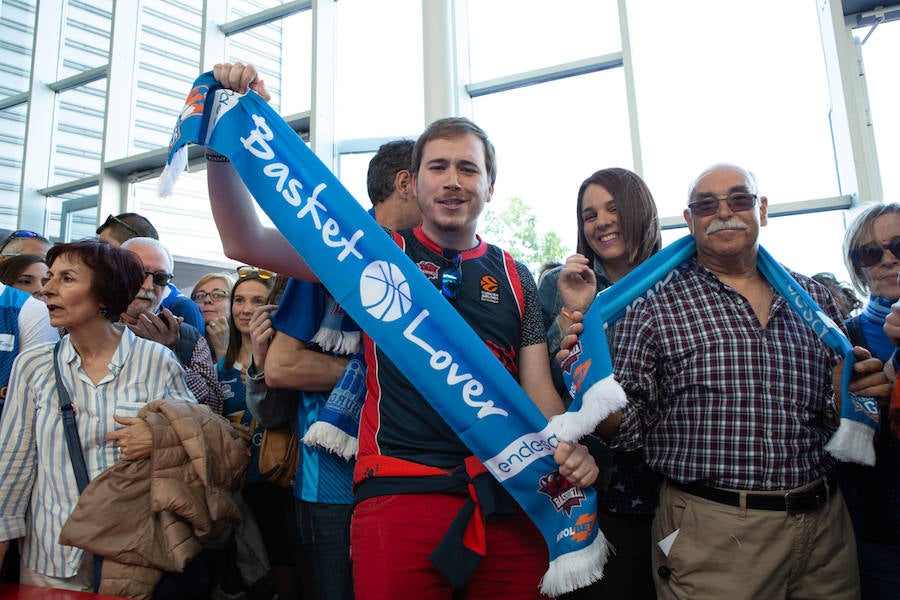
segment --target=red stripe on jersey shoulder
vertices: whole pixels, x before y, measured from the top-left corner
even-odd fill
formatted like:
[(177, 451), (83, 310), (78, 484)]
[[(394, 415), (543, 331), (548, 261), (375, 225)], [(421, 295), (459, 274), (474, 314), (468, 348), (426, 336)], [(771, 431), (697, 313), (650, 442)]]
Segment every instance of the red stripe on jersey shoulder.
[(506, 275), (510, 285), (515, 295), (520, 316), (520, 321), (524, 323), (525, 302), (522, 284), (516, 264), (515, 259), (506, 250), (502, 250), (503, 253)]

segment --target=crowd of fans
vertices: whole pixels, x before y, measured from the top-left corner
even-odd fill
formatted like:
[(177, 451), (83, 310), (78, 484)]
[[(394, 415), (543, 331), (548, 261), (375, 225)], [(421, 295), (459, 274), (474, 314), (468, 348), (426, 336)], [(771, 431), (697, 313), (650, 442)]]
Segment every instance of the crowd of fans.
[[(497, 482), (474, 485), (466, 446), (378, 345), (355, 325), (280, 232), (261, 224), (227, 157), (208, 151), (209, 200), (229, 256), (248, 265), (203, 275), (186, 294), (173, 285), (174, 260), (150, 221), (134, 212), (108, 216), (93, 239), (53, 244), (40, 233), (14, 230), (0, 246), (0, 553), (3, 581), (146, 598), (537, 598), (549, 556), (540, 532)], [(876, 400), (882, 422), (875, 439), (876, 467), (838, 463), (823, 450), (841, 415), (840, 357), (826, 347), (757, 267), (758, 230), (766, 224), (768, 203), (751, 172), (734, 165), (714, 165), (696, 177), (684, 213), (698, 251), (681, 274), (605, 331), (606, 344), (628, 403), (580, 441), (560, 442), (553, 456), (569, 485), (598, 491), (598, 525), (615, 551), (592, 583), (565, 598), (888, 598), (900, 595), (900, 462), (891, 405), (900, 323), (900, 204), (882, 204), (861, 212), (848, 229), (843, 251), (857, 291), (828, 273), (789, 275), (849, 334), (857, 360), (849, 390)], [(418, 139), (383, 144), (369, 165), (370, 212), (489, 346), (548, 419), (573, 402), (559, 366), (585, 336), (600, 335), (581, 321), (597, 293), (612, 286), (661, 250), (659, 219), (651, 192), (637, 174), (618, 168), (601, 169), (584, 180), (577, 192), (577, 254), (542, 268), (539, 282), (511, 256), (476, 235), (478, 215), (493, 193), (497, 162), (487, 134), (467, 119), (449, 118), (432, 123)], [(478, 507), (484, 545), (472, 565), (447, 564), (435, 551), (465, 512), (470, 493)], [(275, 428), (285, 428), (299, 451), (295, 475), (288, 484), (260, 470), (261, 443)], [(216, 65), (215, 75), (226, 88), (268, 96), (252, 65)], [(313, 443), (314, 433), (335, 405), (357, 407), (339, 442)]]

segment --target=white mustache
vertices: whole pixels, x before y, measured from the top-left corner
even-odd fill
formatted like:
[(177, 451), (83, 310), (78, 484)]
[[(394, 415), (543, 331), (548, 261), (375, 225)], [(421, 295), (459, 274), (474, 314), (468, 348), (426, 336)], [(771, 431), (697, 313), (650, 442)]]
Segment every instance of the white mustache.
[(715, 221), (707, 228), (706, 232), (708, 235), (722, 230), (731, 229), (738, 229), (743, 230), (748, 229), (748, 225), (735, 217), (733, 217), (728, 220), (723, 222), (721, 221)]

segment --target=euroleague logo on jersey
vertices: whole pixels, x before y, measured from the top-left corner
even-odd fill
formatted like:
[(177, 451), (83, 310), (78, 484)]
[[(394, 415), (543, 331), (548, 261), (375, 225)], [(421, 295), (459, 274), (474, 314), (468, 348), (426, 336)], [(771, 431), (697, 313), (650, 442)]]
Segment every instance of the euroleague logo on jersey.
[(370, 315), (383, 322), (393, 322), (407, 313), (412, 305), (412, 301), (409, 283), (399, 267), (395, 264), (382, 261), (373, 261), (363, 270), (360, 280), (360, 297), (362, 305)]
[(481, 298), (481, 302), (489, 302), (495, 304), (499, 304), (500, 299), (499, 292), (499, 285), (497, 279), (491, 275), (485, 275), (480, 278)]

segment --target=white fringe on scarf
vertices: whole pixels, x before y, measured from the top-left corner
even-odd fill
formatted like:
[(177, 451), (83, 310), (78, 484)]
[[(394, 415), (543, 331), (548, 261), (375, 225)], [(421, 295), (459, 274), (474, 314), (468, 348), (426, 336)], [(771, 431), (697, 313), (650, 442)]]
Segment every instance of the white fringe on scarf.
[(161, 199), (170, 196), (174, 189), (175, 184), (181, 173), (186, 170), (188, 163), (188, 146), (184, 145), (177, 150), (173, 156), (171, 161), (165, 166), (163, 171), (160, 176), (158, 183), (158, 193)]
[(627, 405), (627, 397), (619, 383), (615, 381), (612, 374), (598, 381), (582, 394), (582, 405), (578, 411), (571, 411), (558, 415), (553, 416), (550, 420), (550, 428), (560, 441), (577, 441), (585, 435), (594, 431), (597, 425), (612, 413), (623, 408)]
[(848, 419), (841, 419), (839, 427), (829, 440), (825, 446), (825, 450), (835, 458), (845, 462), (853, 462), (868, 466), (874, 466), (876, 461), (874, 446), (874, 436), (875, 432), (873, 428), (859, 422)]
[(361, 340), (361, 333), (358, 331), (345, 332), (340, 330), (327, 328), (323, 326), (316, 333), (310, 342), (312, 342), (319, 345), (324, 351), (345, 355), (353, 354), (359, 351)]
[(358, 449), (358, 440), (332, 424), (324, 422), (315, 422), (309, 428), (307, 432), (302, 439), (303, 443), (309, 446), (319, 446), (335, 454), (348, 461), (354, 458)]
[(577, 551), (567, 553), (552, 560), (547, 571), (541, 580), (540, 591), (547, 596), (556, 597), (586, 586), (603, 578), (603, 571), (609, 555), (610, 548), (605, 537), (598, 527), (597, 536), (591, 545)]

